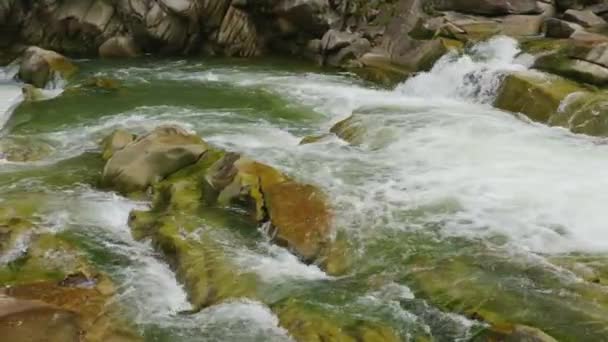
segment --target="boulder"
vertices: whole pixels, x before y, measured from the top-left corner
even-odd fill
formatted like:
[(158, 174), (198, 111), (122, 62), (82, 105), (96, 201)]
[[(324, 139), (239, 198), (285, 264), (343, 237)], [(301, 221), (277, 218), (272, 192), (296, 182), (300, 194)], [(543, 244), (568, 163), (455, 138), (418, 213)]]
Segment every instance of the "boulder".
[(601, 4), (603, 0), (555, 0), (555, 2), (556, 6), (559, 11), (563, 12), (569, 9), (581, 10), (590, 5), (597, 4)]
[(471, 342), (494, 341), (498, 341), (513, 342), (517, 341), (536, 342), (557, 342), (557, 340), (537, 328), (518, 324), (514, 325), (510, 324), (500, 324), (491, 327), (476, 335), (471, 340)]
[(552, 115), (558, 110), (562, 101), (571, 93), (580, 91), (583, 89), (575, 83), (556, 76), (526, 72), (512, 73), (506, 77), (498, 91), (498, 95), (493, 105), (498, 108), (518, 113), (524, 114), (532, 120), (539, 122), (547, 122)]
[(324, 194), (312, 185), (305, 185), (290, 181), (277, 184), (266, 189), (263, 193), (265, 203), (272, 226), (270, 235), (277, 244), (287, 247), (306, 261), (312, 262), (320, 255), (322, 251), (330, 242), (328, 238), (331, 233), (331, 212)]
[(360, 57), (357, 61), (361, 66), (350, 69), (353, 72), (365, 79), (388, 86), (393, 86), (405, 80), (412, 74), (412, 70), (393, 62), (386, 52), (379, 50), (373, 50)]
[(401, 337), (395, 329), (390, 326), (359, 317), (351, 317), (341, 313), (339, 317), (322, 306), (295, 299), (287, 299), (273, 306), (273, 310), (279, 318), (280, 325), (286, 329), (297, 341), (314, 341), (377, 342), (381, 341), (388, 342), (393, 342), (402, 341)]
[(608, 36), (600, 34), (584, 31), (586, 30), (576, 30), (570, 37), (571, 41), (576, 44), (581, 43), (596, 44), (608, 42)]
[(608, 42), (601, 42), (596, 44), (574, 44), (570, 46), (567, 50), (567, 56), (574, 59), (583, 60), (601, 66), (608, 69)]
[(333, 125), (330, 132), (353, 145), (359, 145), (363, 143), (367, 130), (365, 124), (360, 116), (356, 115), (352, 115), (342, 120)]
[(207, 150), (207, 144), (197, 136), (189, 133), (181, 128), (174, 126), (161, 126), (149, 133), (140, 137), (130, 144), (113, 154), (106, 164), (102, 177), (102, 184), (115, 189), (123, 193), (128, 193), (146, 190), (150, 185), (187, 166), (195, 163)]
[(56, 77), (59, 76), (65, 79), (73, 75), (77, 69), (75, 65), (65, 57), (53, 51), (42, 49), (38, 47), (30, 47), (24, 52), (20, 66), (18, 76), (23, 82), (31, 84), (36, 87), (43, 88)]
[(224, 252), (224, 247), (219, 241), (215, 241), (211, 233), (200, 227), (209, 226), (209, 221), (202, 222), (190, 214), (167, 212), (160, 215), (153, 212), (131, 212), (129, 223), (138, 239), (149, 238), (160, 252), (166, 257), (169, 263), (176, 272), (178, 280), (182, 283), (195, 310), (199, 310), (212, 305), (237, 298), (256, 298), (256, 275), (238, 271), (237, 267)]
[(331, 17), (330, 4), (328, 0), (279, 0), (273, 9), (273, 13), (279, 17), (291, 23), (301, 31), (320, 36), (329, 28), (333, 18)]
[(602, 86), (604, 85), (608, 85), (608, 68), (589, 61), (570, 58), (559, 53), (539, 57), (534, 64), (534, 68), (552, 73), (581, 82)]
[(14, 162), (29, 162), (41, 160), (52, 154), (54, 150), (53, 146), (44, 140), (28, 138), (29, 137), (8, 137), (0, 139), (0, 155), (2, 155), (3, 159)]
[(186, 43), (188, 28), (188, 23), (177, 15), (170, 12), (164, 11), (162, 6), (157, 2), (148, 12), (145, 18), (145, 25), (148, 36), (152, 38), (158, 45), (162, 46), (162, 52), (175, 52), (183, 48)]
[(521, 14), (538, 13), (539, 9), (537, 6), (536, 0), (482, 0), (437, 0), (434, 2), (436, 8), (440, 10), (458, 11), (459, 12), (484, 15), (490, 15), (494, 16), (498, 15), (515, 14)]
[(115, 36), (105, 41), (99, 48), (99, 56), (103, 58), (129, 58), (136, 57), (140, 54), (140, 50), (136, 43), (132, 37), (122, 36)]
[(195, 6), (195, 1), (187, 0), (160, 0), (160, 4), (166, 9), (171, 12), (178, 15), (187, 17)]
[(546, 17), (543, 15), (510, 15), (503, 18), (501, 22), (501, 34), (515, 37), (524, 36), (535, 36), (539, 34), (543, 25), (543, 23)]
[(135, 140), (136, 136), (122, 129), (118, 129), (110, 135), (103, 139), (101, 144), (102, 152), (102, 158), (107, 161), (118, 151), (123, 149)]
[(604, 137), (608, 136), (608, 93), (602, 91), (600, 92), (579, 92), (573, 94), (562, 102), (559, 110), (550, 118), (548, 123), (553, 126), (560, 126), (570, 130), (575, 133)]
[(568, 38), (575, 32), (579, 30), (583, 30), (583, 27), (575, 23), (555, 18), (547, 18), (544, 23), (544, 29), (546, 37), (553, 38)]
[(576, 23), (582, 26), (587, 28), (592, 27), (602, 26), (606, 25), (606, 21), (605, 21), (600, 17), (596, 15), (590, 10), (577, 10), (569, 9), (563, 14), (563, 19), (569, 21)]
[(268, 234), (276, 243), (286, 247), (305, 261), (312, 262), (317, 259), (330, 242), (332, 217), (331, 211), (326, 198), (322, 192), (313, 186), (295, 182), (273, 168), (229, 152), (208, 169), (206, 178), (208, 182), (219, 194), (217, 199), (220, 204), (242, 206), (260, 223), (270, 222)]

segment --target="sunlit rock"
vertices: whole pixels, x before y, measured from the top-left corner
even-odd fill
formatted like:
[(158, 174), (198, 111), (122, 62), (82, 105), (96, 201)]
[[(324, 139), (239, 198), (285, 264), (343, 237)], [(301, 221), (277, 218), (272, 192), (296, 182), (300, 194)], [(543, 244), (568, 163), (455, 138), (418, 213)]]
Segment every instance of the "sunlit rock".
[(140, 137), (122, 149), (114, 153), (105, 166), (102, 178), (102, 183), (123, 193), (127, 193), (146, 190), (149, 186), (184, 167), (195, 163), (207, 151), (207, 144), (197, 136), (189, 133), (181, 128), (173, 126), (162, 126), (147, 134)]
[(31, 47), (26, 49), (23, 55), (19, 71), (19, 78), (24, 82), (29, 83), (38, 88), (44, 88), (47, 84), (57, 76), (66, 79), (73, 75), (77, 71), (77, 67), (69, 60), (65, 57), (53, 51), (42, 49), (38, 47)]
[(559, 77), (545, 74), (537, 74), (524, 72), (511, 74), (505, 78), (499, 90), (494, 105), (498, 108), (514, 112), (523, 113), (531, 119), (540, 122), (547, 122), (552, 115), (557, 111), (561, 103), (569, 94), (585, 90), (575, 83)]
[(122, 129), (118, 129), (108, 136), (103, 139), (101, 143), (102, 155), (103, 160), (109, 160), (116, 152), (121, 150), (131, 143), (136, 139), (136, 136)]

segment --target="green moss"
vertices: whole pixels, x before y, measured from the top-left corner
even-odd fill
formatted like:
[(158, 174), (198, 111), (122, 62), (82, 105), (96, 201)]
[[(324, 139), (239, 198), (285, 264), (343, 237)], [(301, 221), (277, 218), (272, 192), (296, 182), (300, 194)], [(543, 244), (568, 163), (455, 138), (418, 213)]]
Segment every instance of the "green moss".
[(281, 326), (288, 330), (291, 336), (300, 341), (320, 342), (327, 341), (354, 342), (377, 342), (384, 341), (389, 342), (402, 340), (396, 331), (391, 327), (378, 322), (364, 320), (344, 314), (338, 315), (326, 309), (319, 305), (295, 299), (289, 299), (273, 306), (273, 309), (279, 318)]
[(552, 115), (556, 113), (561, 103), (569, 94), (586, 90), (578, 84), (556, 76), (546, 75), (538, 75), (530, 73), (515, 73), (507, 76), (504, 80), (498, 92), (494, 105), (498, 108), (514, 112), (518, 112), (524, 114), (534, 121), (543, 122), (547, 122)]
[(595, 136), (608, 136), (608, 93), (604, 92), (583, 92), (572, 95), (572, 99), (563, 106), (562, 110), (555, 113), (549, 120), (549, 124), (564, 127), (569, 129), (573, 132)]

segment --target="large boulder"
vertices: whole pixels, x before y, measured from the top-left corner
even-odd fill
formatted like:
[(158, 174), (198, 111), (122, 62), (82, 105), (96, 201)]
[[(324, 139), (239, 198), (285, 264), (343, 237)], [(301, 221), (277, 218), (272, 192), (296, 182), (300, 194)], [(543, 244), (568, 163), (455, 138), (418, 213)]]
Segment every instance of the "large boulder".
[(122, 36), (115, 36), (105, 41), (99, 48), (99, 56), (103, 58), (120, 58), (135, 57), (140, 54), (140, 49), (137, 45), (135, 41), (132, 37)]
[(53, 51), (47, 50), (37, 47), (30, 47), (23, 53), (18, 75), (22, 81), (33, 85), (39, 88), (44, 88), (51, 81), (58, 76), (66, 79), (73, 75), (77, 69), (75, 65), (67, 58)]
[(287, 21), (292, 24), (298, 29), (316, 35), (320, 35), (328, 29), (333, 20), (330, 9), (330, 4), (328, 0), (279, 0), (273, 9), (273, 13), (282, 19)]
[(483, 0), (435, 0), (435, 8), (442, 10), (448, 10), (474, 14), (487, 15), (525, 14), (534, 13), (538, 13), (539, 11), (536, 0)]
[(608, 136), (608, 93), (604, 92), (581, 92), (570, 95), (572, 96), (563, 102), (561, 107), (549, 120), (549, 124), (555, 126), (560, 126), (568, 129), (575, 133), (604, 137)]
[(395, 342), (403, 340), (395, 328), (384, 324), (360, 317), (353, 317), (342, 314), (338, 317), (333, 313), (321, 306), (308, 303), (302, 300), (290, 299), (281, 302), (273, 306), (273, 310), (278, 316), (281, 326), (285, 328), (297, 341), (320, 341), (369, 342)]
[(597, 26), (602, 26), (606, 25), (606, 21), (589, 10), (577, 10), (569, 9), (564, 13), (563, 17), (565, 20), (573, 22), (587, 28)]
[(195, 163), (207, 150), (207, 144), (197, 136), (189, 133), (181, 128), (174, 126), (162, 126), (147, 134), (142, 136), (122, 149), (114, 152), (112, 156), (108, 161), (104, 169), (102, 177), (102, 184), (113, 188), (123, 193), (127, 193), (146, 190), (150, 185), (187, 166)]
[(331, 232), (332, 214), (325, 195), (314, 186), (297, 183), (271, 167), (240, 156), (231, 152), (219, 160), (208, 170), (206, 178), (210, 185), (219, 193), (218, 200), (221, 204), (243, 205), (259, 223), (270, 222), (268, 234), (278, 244), (286, 247), (307, 262), (314, 262), (331, 242)]
[(608, 68), (590, 61), (575, 58), (571, 58), (560, 53), (555, 53), (549, 55), (543, 56), (537, 59), (534, 64), (534, 68), (552, 73), (581, 82), (602, 86), (604, 85), (608, 85)]
[(569, 38), (575, 31), (583, 30), (582, 26), (578, 25), (578, 24), (552, 17), (553, 18), (547, 18), (544, 23), (544, 29), (546, 37), (553, 38)]
[(334, 30), (330, 30), (326, 32), (321, 41), (321, 53), (323, 57), (322, 64), (333, 66), (342, 66), (347, 64), (350, 60), (354, 60), (360, 58), (371, 49), (371, 43), (366, 39), (357, 34), (356, 34)]
[(518, 113), (524, 114), (532, 120), (539, 122), (547, 122), (552, 115), (557, 111), (562, 101), (570, 94), (583, 90), (580, 86), (572, 82), (556, 76), (526, 72), (509, 74), (504, 80), (499, 90), (494, 105), (498, 108)]

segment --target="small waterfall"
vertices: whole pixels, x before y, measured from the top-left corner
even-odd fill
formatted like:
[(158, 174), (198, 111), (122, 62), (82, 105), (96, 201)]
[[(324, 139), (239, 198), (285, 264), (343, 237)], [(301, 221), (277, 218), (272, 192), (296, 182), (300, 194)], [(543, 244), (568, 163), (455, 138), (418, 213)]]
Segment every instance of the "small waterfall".
[(0, 67), (0, 131), (1, 131), (16, 107), (23, 99), (21, 88), (14, 80), (14, 78), (18, 71), (18, 64), (13, 63), (5, 67)]
[(410, 96), (415, 96), (429, 98), (449, 98), (473, 101), (479, 103), (489, 103), (493, 100), (502, 78), (508, 72), (525, 70), (530, 67), (533, 60), (532, 55), (522, 54), (518, 47), (517, 41), (508, 37), (500, 36), (478, 44), (463, 54), (452, 52), (442, 57), (429, 72), (421, 73), (409, 79), (398, 87), (395, 91)]

